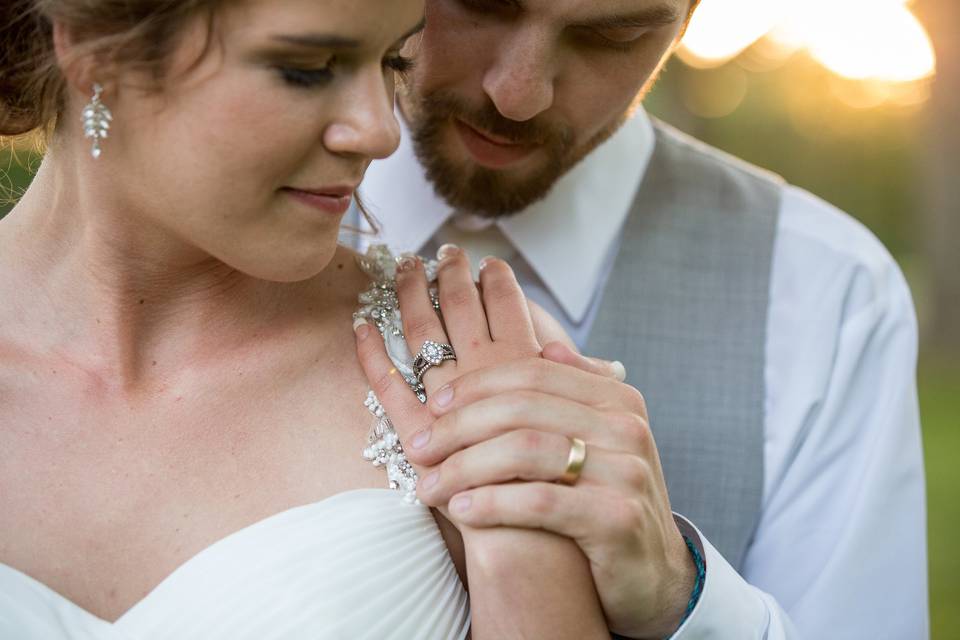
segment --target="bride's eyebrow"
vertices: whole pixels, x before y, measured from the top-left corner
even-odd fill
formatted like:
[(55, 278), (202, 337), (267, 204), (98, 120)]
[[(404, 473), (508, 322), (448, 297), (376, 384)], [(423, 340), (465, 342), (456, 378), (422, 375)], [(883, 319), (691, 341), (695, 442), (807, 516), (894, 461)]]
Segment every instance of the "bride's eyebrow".
[(271, 38), (272, 41), (285, 43), (307, 48), (332, 49), (330, 48), (344, 49), (359, 48), (361, 45), (360, 41), (333, 34), (329, 34), (309, 33), (311, 34), (284, 35), (286, 34), (276, 35)]
[[(271, 40), (277, 42), (294, 45), (306, 48), (329, 49), (354, 49), (362, 47), (362, 43), (358, 40), (334, 34), (312, 33), (305, 34), (282, 34), (274, 35)], [(399, 38), (397, 42), (401, 42), (425, 29), (425, 17), (414, 27)]]

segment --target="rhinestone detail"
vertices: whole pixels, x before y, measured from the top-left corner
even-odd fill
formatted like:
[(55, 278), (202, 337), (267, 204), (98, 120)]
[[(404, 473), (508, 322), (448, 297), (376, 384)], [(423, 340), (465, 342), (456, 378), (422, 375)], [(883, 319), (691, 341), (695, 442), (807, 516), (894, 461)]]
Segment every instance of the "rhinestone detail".
[[(370, 247), (366, 255), (357, 258), (358, 265), (371, 279), (371, 285), (357, 297), (361, 307), (354, 314), (354, 319), (361, 318), (376, 326), (384, 340), (388, 354), (398, 371), (420, 400), (426, 403), (426, 392), (413, 373), (414, 356), (410, 352), (403, 333), (395, 281), (397, 264), (394, 256), (385, 245), (375, 245)], [(404, 491), (404, 499), (411, 503), (420, 503), (416, 497), (417, 473), (407, 460), (398, 436), (384, 409), (373, 391), (369, 391), (364, 404), (375, 419), (368, 435), (368, 446), (362, 450), (362, 456), (376, 467), (385, 468), (389, 488)], [(423, 260), (428, 282), (436, 281), (437, 260)], [(431, 301), (439, 314), (439, 304), (435, 285), (431, 289)]]

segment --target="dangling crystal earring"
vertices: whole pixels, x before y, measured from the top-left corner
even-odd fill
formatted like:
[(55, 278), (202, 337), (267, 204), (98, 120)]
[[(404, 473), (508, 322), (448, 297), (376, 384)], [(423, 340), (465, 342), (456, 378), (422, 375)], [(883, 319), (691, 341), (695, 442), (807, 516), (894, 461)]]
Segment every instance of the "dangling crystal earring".
[(93, 86), (94, 93), (90, 103), (86, 105), (82, 113), (85, 138), (93, 138), (93, 144), (91, 154), (94, 159), (99, 158), (102, 152), (100, 146), (101, 140), (107, 138), (112, 118), (111, 112), (100, 100), (103, 89), (100, 84), (96, 83)]

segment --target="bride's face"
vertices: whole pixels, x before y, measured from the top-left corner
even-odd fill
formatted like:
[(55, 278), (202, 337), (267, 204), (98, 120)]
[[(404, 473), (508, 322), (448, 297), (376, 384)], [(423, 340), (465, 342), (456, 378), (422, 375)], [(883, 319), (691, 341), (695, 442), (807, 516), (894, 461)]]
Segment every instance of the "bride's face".
[(120, 77), (112, 108), (115, 125), (97, 162), (116, 175), (114, 196), (129, 210), (145, 218), (181, 242), (250, 275), (275, 281), (293, 281), (313, 276), (328, 264), (335, 250), (338, 229), (352, 190), (358, 185), (371, 159), (389, 156), (399, 143), (399, 128), (392, 109), (396, 69), (406, 64), (399, 51), (407, 37), (420, 29), (424, 11), (424, 0), (250, 0), (230, 3), (218, 11), (212, 23), (198, 18), (183, 34), (158, 93), (134, 89)]

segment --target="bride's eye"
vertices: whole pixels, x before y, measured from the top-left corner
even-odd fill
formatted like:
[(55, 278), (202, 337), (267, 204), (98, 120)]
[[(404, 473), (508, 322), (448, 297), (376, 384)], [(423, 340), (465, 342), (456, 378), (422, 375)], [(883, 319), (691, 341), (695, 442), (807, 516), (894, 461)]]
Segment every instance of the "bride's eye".
[(406, 76), (413, 68), (414, 62), (412, 58), (405, 57), (401, 55), (393, 55), (384, 58), (383, 63), (384, 68), (392, 70), (402, 77)]
[(291, 86), (301, 88), (311, 88), (321, 86), (330, 82), (333, 78), (333, 64), (334, 60), (332, 57), (325, 66), (309, 68), (304, 67), (282, 66), (275, 67), (283, 80)]

